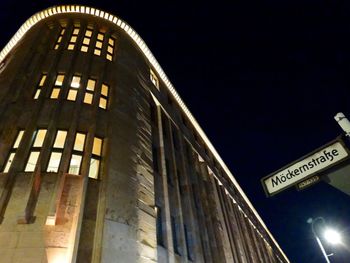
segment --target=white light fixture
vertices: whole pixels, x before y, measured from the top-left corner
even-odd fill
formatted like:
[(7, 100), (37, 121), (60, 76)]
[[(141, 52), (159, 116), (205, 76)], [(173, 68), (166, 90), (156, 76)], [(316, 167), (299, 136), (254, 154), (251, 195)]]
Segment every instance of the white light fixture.
[(341, 235), (336, 231), (332, 229), (328, 228), (327, 228), (324, 233), (324, 237), (326, 241), (334, 245), (341, 243)]

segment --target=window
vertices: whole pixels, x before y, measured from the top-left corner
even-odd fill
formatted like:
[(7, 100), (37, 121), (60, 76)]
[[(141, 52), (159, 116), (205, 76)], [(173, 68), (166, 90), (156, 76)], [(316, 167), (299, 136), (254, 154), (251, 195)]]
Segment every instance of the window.
[(75, 101), (77, 96), (79, 87), (80, 87), (80, 83), (81, 77), (79, 76), (74, 75), (71, 82), (69, 92), (68, 90), (67, 100), (74, 101)]
[(115, 39), (111, 37), (108, 40), (107, 51), (106, 58), (111, 61), (113, 60), (113, 57), (115, 45)]
[(103, 142), (103, 139), (96, 137), (94, 137), (92, 152), (92, 156), (90, 162), (89, 177), (94, 179), (98, 179), (99, 175), (99, 171), (101, 158)]
[(176, 223), (175, 217), (173, 216), (171, 216), (171, 226), (173, 242), (174, 252), (179, 255), (181, 255), (179, 249), (178, 237), (177, 233), (178, 229), (177, 230), (178, 225)]
[(190, 233), (188, 232), (186, 224), (184, 224), (185, 241), (186, 245), (187, 253), (188, 260), (193, 261), (194, 257), (193, 256), (193, 252), (191, 251), (192, 243), (192, 239)]
[(157, 77), (153, 71), (151, 69), (150, 72), (150, 79), (154, 86), (158, 89), (159, 89), (159, 82)]
[(51, 153), (47, 169), (47, 172), (53, 172), (57, 173), (59, 168), (60, 163), (65, 142), (67, 134), (67, 131), (62, 130), (58, 130), (56, 134), (56, 137), (54, 142), (53, 149)]
[(162, 216), (161, 212), (162, 212), (160, 207), (156, 206), (155, 208), (156, 212), (156, 228), (157, 244), (163, 246), (164, 246), (163, 231)]
[(47, 76), (46, 74), (42, 74), (42, 76), (41, 77), (38, 85), (34, 95), (34, 99), (38, 99), (39, 95), (40, 96), (42, 88), (45, 83)]
[(101, 94), (99, 102), (99, 107), (103, 109), (106, 109), (108, 104), (109, 88), (109, 86), (105, 84), (102, 84), (101, 90)]
[(9, 155), (4, 168), (3, 171), (3, 173), (7, 173), (8, 172), (10, 168), (12, 163), (15, 156), (16, 151), (19, 146), (22, 139), (23, 138), (24, 130), (20, 130), (17, 134), (16, 139), (9, 154)]
[(51, 93), (50, 98), (53, 99), (58, 99), (62, 85), (63, 85), (64, 77), (66, 77), (62, 74), (58, 74), (55, 81), (54, 86)]
[(61, 42), (62, 42), (63, 36), (65, 32), (65, 28), (62, 28), (58, 37), (55, 44), (54, 48), (56, 51), (59, 47)]
[(92, 104), (93, 100), (93, 97), (95, 89), (96, 81), (92, 79), (88, 79), (87, 85), (86, 88), (83, 102), (87, 104)]
[(70, 39), (68, 44), (68, 48), (66, 49), (70, 50), (73, 50), (77, 41), (77, 38), (79, 34), (80, 28), (78, 27), (74, 27), (73, 32), (72, 30), (72, 35)]
[(88, 49), (91, 41), (92, 33), (93, 33), (92, 29), (88, 28), (89, 29), (86, 29), (82, 44), (81, 49), (82, 52), (88, 52)]
[(104, 38), (104, 34), (100, 32), (99, 32), (97, 36), (96, 42), (95, 45), (94, 54), (98, 56), (101, 56), (103, 43)]
[(69, 168), (69, 173), (72, 174), (79, 175), (82, 158), (83, 153), (84, 149), (86, 135), (82, 133), (76, 133), (75, 140), (73, 148), (73, 152), (71, 158)]
[(33, 172), (35, 169), (40, 153), (41, 147), (42, 147), (46, 136), (47, 130), (45, 129), (38, 129), (35, 135), (34, 142), (31, 149), (26, 165), (25, 170), (25, 172)]

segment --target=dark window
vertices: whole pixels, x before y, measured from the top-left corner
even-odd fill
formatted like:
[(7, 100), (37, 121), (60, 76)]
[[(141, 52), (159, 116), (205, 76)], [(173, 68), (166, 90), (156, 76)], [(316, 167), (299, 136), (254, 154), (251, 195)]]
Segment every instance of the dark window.
[(157, 215), (156, 222), (156, 228), (157, 240), (157, 244), (161, 246), (164, 246), (163, 234), (162, 223), (162, 209), (161, 211), (160, 207), (156, 206), (156, 217)]
[(171, 216), (171, 222), (172, 232), (173, 242), (174, 252), (179, 255), (181, 255), (178, 248), (178, 241), (177, 230), (177, 226), (176, 221), (174, 216)]

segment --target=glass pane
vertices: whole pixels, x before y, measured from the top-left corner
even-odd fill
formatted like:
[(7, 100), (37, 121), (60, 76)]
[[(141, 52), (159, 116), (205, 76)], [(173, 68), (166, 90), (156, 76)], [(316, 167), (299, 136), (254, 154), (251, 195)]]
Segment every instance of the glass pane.
[(90, 39), (88, 38), (84, 38), (83, 43), (83, 44), (88, 45), (89, 45), (90, 41)]
[(102, 41), (104, 37), (104, 35), (100, 33), (99, 33), (97, 37), (97, 39)]
[(27, 164), (25, 168), (25, 172), (33, 172), (35, 168), (40, 152), (34, 151), (36, 152), (31, 152), (29, 157), (28, 160)]
[(72, 36), (70, 41), (71, 43), (75, 43), (77, 39), (77, 37), (76, 36)]
[(58, 172), (58, 170), (62, 154), (63, 153), (57, 152), (52, 152), (50, 158), (49, 163), (47, 168), (47, 172)]
[(60, 43), (62, 40), (62, 36), (60, 36), (57, 41), (57, 43)]
[(104, 98), (100, 98), (99, 104), (99, 108), (100, 107), (104, 109), (106, 109), (107, 105), (107, 100)]
[(110, 54), (107, 54), (106, 57), (109, 61), (112, 61), (113, 58), (112, 57)]
[(101, 51), (96, 49), (94, 50), (94, 54), (100, 56), (101, 55)]
[(18, 134), (15, 142), (13, 146), (14, 149), (18, 148), (19, 145), (23, 136), (24, 132), (22, 129)]
[(102, 139), (95, 137), (94, 138), (93, 145), (92, 154), (94, 154), (98, 156), (101, 156), (102, 144)]
[(95, 80), (89, 79), (87, 85), (87, 90), (94, 91), (96, 82)]
[(86, 46), (82, 46), (81, 49), (82, 52), (87, 52), (88, 51), (88, 47)]
[(53, 88), (50, 98), (55, 99), (57, 99), (59, 97), (60, 89), (58, 88)]
[(46, 75), (42, 75), (39, 85), (39, 86), (43, 86), (45, 82), (46, 78)]
[(65, 131), (59, 130), (57, 133), (53, 148), (63, 148), (65, 143), (65, 140), (67, 135), (67, 131)]
[(109, 38), (108, 42), (110, 44), (108, 45), (114, 46), (114, 39), (113, 38)]
[(102, 42), (101, 41), (97, 41), (96, 43), (96, 47), (100, 49), (102, 48)]
[(92, 36), (92, 31), (90, 30), (86, 30), (85, 36), (90, 37)]
[(69, 169), (69, 174), (72, 174), (79, 175), (81, 162), (82, 158), (82, 156), (73, 154), (71, 158)]
[(45, 129), (39, 129), (37, 132), (33, 147), (42, 147), (45, 137), (47, 130)]
[(59, 47), (59, 45), (57, 43), (54, 48), (56, 51)]
[(68, 46), (68, 50), (73, 50), (74, 48), (74, 44), (69, 44)]
[(79, 28), (76, 28), (74, 29), (72, 34), (74, 35), (78, 35), (79, 33)]
[(15, 155), (15, 153), (11, 153), (8, 159), (4, 169), (3, 172), (6, 173), (8, 172), (10, 168)]
[(62, 74), (58, 74), (56, 78), (55, 85), (56, 86), (62, 86), (63, 82), (65, 76)]
[(108, 53), (113, 54), (113, 49), (114, 51), (113, 47), (109, 46), (108, 45), (107, 51)]
[(68, 93), (67, 99), (71, 101), (75, 101), (77, 96), (77, 90), (70, 89)]
[(89, 175), (88, 175), (89, 177), (94, 179), (98, 179), (99, 167), (100, 161), (94, 158), (91, 158), (90, 164)]
[(105, 84), (102, 84), (101, 93), (103, 95), (107, 97), (108, 95), (108, 91), (109, 87)]
[(60, 34), (63, 35), (65, 31), (65, 28), (62, 29)]
[(89, 93), (86, 93), (84, 97), (84, 103), (88, 104), (92, 104), (93, 98), (93, 94)]
[(76, 136), (75, 140), (74, 147), (73, 149), (78, 151), (82, 151), (84, 150), (85, 134), (79, 133), (77, 133)]
[(34, 96), (34, 99), (38, 99), (39, 95), (40, 95), (41, 89), (37, 89)]
[(79, 88), (80, 84), (80, 81), (81, 77), (79, 76), (73, 76), (71, 83), (71, 87), (78, 88)]

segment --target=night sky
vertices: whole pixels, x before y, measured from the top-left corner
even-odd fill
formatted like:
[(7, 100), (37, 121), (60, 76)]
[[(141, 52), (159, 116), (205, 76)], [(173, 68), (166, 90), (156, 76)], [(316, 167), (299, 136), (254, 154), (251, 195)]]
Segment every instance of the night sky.
[[(350, 91), (349, 87), (350, 55), (350, 1), (211, 1), (207, 3), (191, 1), (107, 1), (95, 1), (74, 1), (77, 3), (96, 7), (114, 14), (128, 22), (146, 42), (180, 95), (234, 175), (279, 244), (292, 263), (323, 263), (324, 259), (312, 235), (310, 227), (306, 222), (309, 217), (323, 216), (327, 222), (338, 227), (345, 236), (350, 236), (350, 197), (322, 182), (304, 191), (298, 192), (292, 188), (271, 198), (266, 198), (260, 182), (261, 178), (336, 138), (342, 131), (332, 117), (340, 110), (350, 117)], [(47, 7), (63, 3), (56, 1), (27, 1), (22, 7), (18, 1), (2, 0), (0, 13), (1, 31), (0, 47), (2, 48), (25, 20), (36, 12)], [(327, 250), (336, 254), (330, 259), (332, 263), (350, 263), (350, 244)]]

